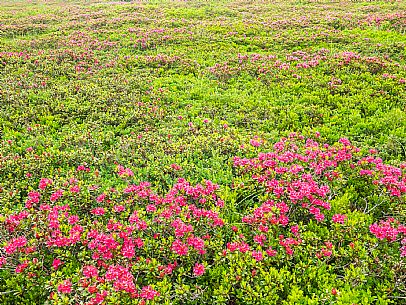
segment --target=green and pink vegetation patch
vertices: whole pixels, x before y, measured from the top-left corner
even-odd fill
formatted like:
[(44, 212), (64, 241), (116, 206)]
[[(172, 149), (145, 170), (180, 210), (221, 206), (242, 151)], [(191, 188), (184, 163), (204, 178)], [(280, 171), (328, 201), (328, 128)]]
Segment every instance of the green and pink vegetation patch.
[[(294, 297), (287, 285), (296, 285), (288, 268), (324, 269), (329, 278), (320, 292), (328, 302), (338, 301), (348, 293), (360, 294), (356, 287), (349, 288), (345, 282), (361, 277), (351, 272), (368, 268), (370, 288), (379, 291), (379, 280), (401, 284), (405, 274), (387, 271), (387, 269), (405, 268), (403, 259), (406, 255), (406, 227), (397, 218), (383, 215), (395, 215), (403, 219), (406, 188), (406, 163), (397, 167), (385, 164), (373, 150), (366, 156), (346, 138), (333, 145), (319, 143), (314, 139), (292, 134), (273, 145), (272, 151), (261, 152), (254, 158), (234, 157), (235, 179), (231, 188), (215, 184), (208, 180), (194, 186), (181, 177), (165, 194), (158, 194), (149, 182), (134, 183), (134, 171), (118, 164), (113, 174), (125, 182), (125, 187), (107, 189), (91, 183), (98, 176), (98, 171), (81, 164), (70, 177), (44, 178), (30, 187), (24, 205), (1, 215), (1, 240), (4, 245), (0, 262), (14, 283), (42, 288), (41, 294), (52, 303), (95, 304), (122, 302), (144, 303), (149, 300), (178, 302), (198, 300), (212, 300), (223, 286), (231, 289), (222, 297), (244, 302), (250, 295), (238, 295), (239, 291), (250, 291), (260, 293), (264, 285), (272, 289), (272, 294), (263, 294), (271, 304), (284, 296)], [(280, 277), (269, 277), (267, 270), (284, 270)], [(250, 146), (260, 147), (259, 139), (252, 139)], [(353, 199), (344, 201), (351, 189)], [(237, 200), (231, 200), (230, 191)], [(225, 271), (227, 278), (220, 276)]]
[(286, 304), (404, 304), (406, 292), (405, 232), (406, 88), (406, 1), (197, 1), (28, 1), (2, 0), (0, 8), (0, 301), (4, 305), (29, 304)]

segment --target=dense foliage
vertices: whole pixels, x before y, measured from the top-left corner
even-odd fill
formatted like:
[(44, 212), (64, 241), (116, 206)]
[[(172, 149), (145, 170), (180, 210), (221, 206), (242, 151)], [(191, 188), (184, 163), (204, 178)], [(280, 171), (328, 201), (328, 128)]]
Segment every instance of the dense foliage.
[(0, 8), (0, 304), (377, 304), (403, 304), (406, 299), (406, 102), (406, 5), (404, 1), (366, 2), (256, 1), (209, 1), (95, 2), (21, 2), (2, 0)]

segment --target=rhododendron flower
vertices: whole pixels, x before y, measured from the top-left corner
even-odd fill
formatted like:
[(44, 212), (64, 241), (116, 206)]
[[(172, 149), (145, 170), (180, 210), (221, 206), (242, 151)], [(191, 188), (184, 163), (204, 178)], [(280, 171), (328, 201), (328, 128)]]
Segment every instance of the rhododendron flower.
[(402, 240), (402, 245), (404, 245), (400, 248), (401, 254), (400, 256), (402, 257), (406, 257), (406, 238)]
[(92, 214), (97, 216), (104, 215), (105, 213), (105, 209), (101, 207), (97, 207), (99, 208), (95, 208), (91, 210), (91, 212)]
[(333, 214), (332, 221), (336, 223), (344, 224), (347, 217), (346, 215), (340, 214), (335, 214), (334, 216)]
[(97, 277), (98, 275), (98, 270), (95, 266), (89, 265), (83, 267), (83, 275), (87, 278)]
[(245, 253), (250, 250), (250, 246), (247, 243), (243, 242), (238, 245), (238, 249), (241, 253)]
[(292, 249), (289, 247), (285, 247), (285, 248), (286, 253), (290, 256), (293, 255), (293, 249)]
[(92, 294), (96, 293), (98, 290), (99, 289), (95, 286), (89, 286), (88, 288), (88, 292)]
[(181, 241), (179, 240), (175, 240), (172, 244), (172, 248), (171, 246), (172, 251), (178, 254), (179, 255), (183, 256), (188, 254), (188, 246)]
[(106, 196), (106, 195), (107, 194), (103, 193), (99, 195), (96, 199), (97, 202), (100, 203), (104, 201)]
[(263, 234), (259, 234), (261, 235), (255, 235), (254, 237), (254, 241), (259, 244), (262, 245), (263, 245), (265, 240), (266, 240), (266, 236)]
[(118, 175), (121, 177), (128, 177), (126, 176), (130, 177), (135, 175), (134, 174), (131, 169), (127, 168), (122, 167), (124, 166), (118, 165)]
[(80, 191), (80, 190), (79, 186), (75, 185), (70, 188), (70, 192), (75, 193), (79, 193)]
[(68, 222), (71, 226), (72, 225), (78, 222), (79, 220), (79, 216), (75, 215), (73, 215), (68, 218)]
[(147, 212), (155, 212), (156, 210), (156, 206), (152, 204), (151, 204), (147, 206), (146, 209)]
[(203, 264), (196, 263), (193, 269), (193, 272), (195, 276), (200, 276), (204, 274), (205, 270), (205, 268)]
[(299, 233), (299, 229), (298, 225), (293, 225), (295, 226), (291, 226), (291, 228), (290, 228), (292, 233), (295, 235), (297, 235)]
[(39, 183), (39, 188), (42, 190), (44, 190), (47, 186), (52, 184), (52, 180), (47, 178), (42, 178)]
[(117, 205), (113, 207), (114, 212), (119, 213), (125, 211), (125, 206), (123, 205)]
[(271, 248), (270, 248), (266, 250), (267, 255), (271, 257), (275, 256), (277, 253), (277, 251), (276, 251)]
[(15, 273), (20, 273), (24, 271), (28, 266), (29, 264), (28, 262), (24, 262), (24, 263), (17, 265), (16, 270), (15, 268)]
[(90, 168), (88, 168), (84, 165), (79, 165), (76, 170), (79, 171), (84, 171), (89, 172), (90, 170)]
[(333, 244), (329, 241), (327, 241), (324, 243), (328, 249), (332, 249), (333, 248)]
[(170, 167), (174, 170), (178, 171), (182, 169), (181, 166), (180, 166), (176, 164), (171, 164)]
[(63, 196), (63, 190), (59, 190), (55, 192), (50, 196), (50, 201), (53, 202), (57, 201), (57, 200)]
[(154, 299), (155, 297), (160, 295), (159, 293), (150, 286), (144, 286), (140, 294), (141, 298), (145, 299), (150, 300)]
[(33, 204), (38, 204), (40, 200), (40, 193), (35, 191), (30, 191), (28, 194), (28, 198), (25, 205), (27, 209), (31, 208)]
[(324, 219), (324, 214), (320, 214), (319, 213), (315, 214), (315, 219), (319, 222), (323, 221)]
[(252, 251), (252, 256), (256, 261), (260, 261), (263, 260), (263, 253), (260, 251)]
[(331, 250), (323, 249), (322, 248), (322, 252), (325, 257), (328, 257), (332, 255), (332, 251)]
[(20, 236), (22, 237), (15, 238), (9, 241), (7, 245), (4, 248), (4, 249), (7, 254), (11, 254), (15, 252), (18, 248), (22, 248), (23, 247), (27, 244), (27, 240), (25, 236)]
[(396, 228), (391, 224), (395, 221), (391, 219), (389, 219), (385, 221), (381, 221), (379, 224), (373, 223), (369, 228), (371, 233), (375, 235), (378, 239), (385, 239), (390, 242), (394, 242), (397, 238), (398, 234), (402, 233), (406, 235), (406, 226), (400, 225)]
[(251, 139), (250, 142), (251, 145), (255, 147), (257, 147), (261, 146), (261, 142), (260, 142), (256, 139)]
[(63, 264), (61, 260), (59, 259), (54, 259), (52, 265), (53, 269), (56, 270), (57, 270), (59, 266)]
[(58, 292), (66, 294), (68, 294), (72, 292), (72, 284), (70, 280), (66, 280), (59, 284), (58, 287)]

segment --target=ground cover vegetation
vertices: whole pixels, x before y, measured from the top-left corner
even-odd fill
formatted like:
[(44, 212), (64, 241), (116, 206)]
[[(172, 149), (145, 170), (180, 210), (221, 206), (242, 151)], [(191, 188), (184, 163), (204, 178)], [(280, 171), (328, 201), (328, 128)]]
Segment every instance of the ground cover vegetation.
[(352, 1), (145, 1), (123, 2), (89, 1), (2, 1), (0, 8), (0, 304), (363, 304), (405, 304), (406, 296), (406, 162), (406, 1)]

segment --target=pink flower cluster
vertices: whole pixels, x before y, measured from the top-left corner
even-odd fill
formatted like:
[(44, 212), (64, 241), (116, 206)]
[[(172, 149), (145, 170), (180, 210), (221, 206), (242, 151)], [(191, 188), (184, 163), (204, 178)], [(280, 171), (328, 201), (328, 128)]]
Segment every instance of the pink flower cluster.
[(130, 177), (134, 176), (134, 175), (133, 171), (129, 168), (125, 168), (121, 165), (118, 165), (117, 167), (118, 171), (118, 175), (121, 177)]
[[(389, 220), (383, 220), (378, 224), (376, 223), (372, 224), (369, 228), (371, 233), (375, 235), (377, 238), (382, 240), (385, 239), (390, 242), (395, 242), (398, 237), (399, 234), (406, 234), (406, 226), (399, 224), (399, 222), (392, 218), (387, 219)], [(399, 225), (396, 228), (395, 225)]]
[(381, 240), (386, 240), (389, 242), (396, 242), (399, 238), (401, 245), (400, 251), (402, 257), (406, 257), (406, 226), (401, 224), (393, 218), (388, 218), (387, 220), (383, 220), (378, 223), (373, 223), (375, 224), (370, 225), (369, 229), (371, 233)]

